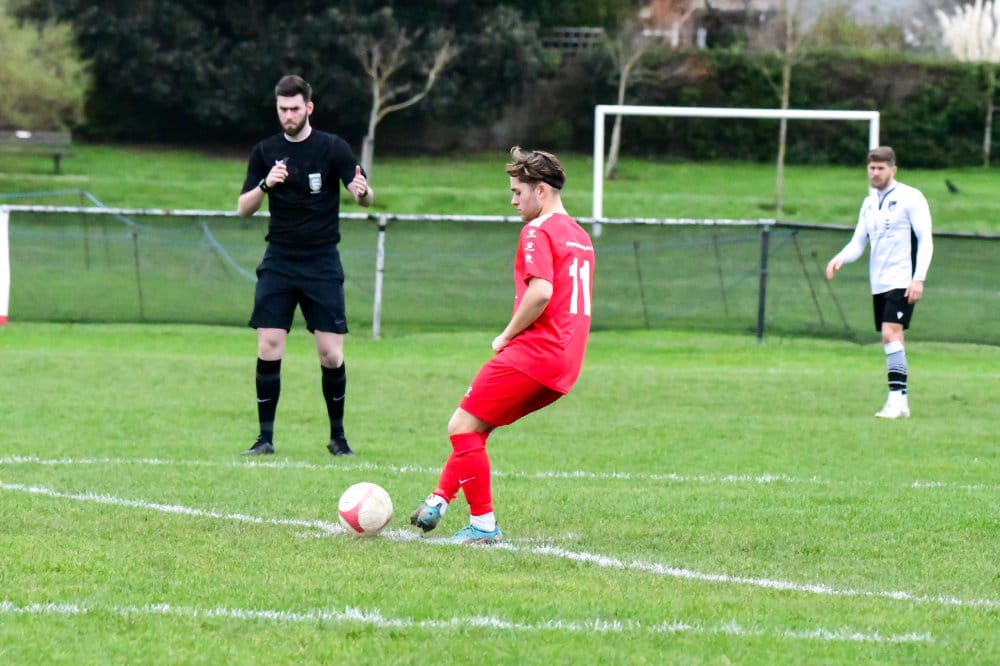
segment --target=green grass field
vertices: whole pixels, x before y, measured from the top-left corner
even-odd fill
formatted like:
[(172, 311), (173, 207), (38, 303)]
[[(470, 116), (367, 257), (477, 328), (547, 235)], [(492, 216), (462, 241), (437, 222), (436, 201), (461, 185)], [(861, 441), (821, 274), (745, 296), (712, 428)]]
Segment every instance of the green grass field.
[[(871, 416), (884, 399), (882, 347), (811, 339), (690, 334), (672, 331), (594, 334), (582, 377), (573, 393), (555, 405), (494, 434), (490, 441), (497, 515), (509, 541), (504, 547), (455, 547), (444, 539), (463, 524), (465, 502), (459, 497), (433, 538), (420, 538), (405, 519), (432, 486), (449, 449), (444, 424), (489, 349), (490, 331), (405, 335), (377, 342), (358, 334), (348, 339), (348, 434), (359, 455), (347, 461), (329, 457), (317, 362), (308, 335), (298, 330), (289, 338), (274, 458), (259, 462), (238, 455), (256, 436), (252, 372), (255, 344), (252, 331), (237, 327), (12, 324), (0, 330), (4, 447), (0, 455), (0, 662), (49, 664), (390, 663), (616, 664), (995, 663), (1000, 659), (1000, 567), (997, 405), (1000, 401), (1000, 348), (920, 342), (909, 345), (912, 420), (882, 423)], [(335, 505), (341, 491), (361, 479), (384, 485), (397, 507), (388, 532), (372, 541), (350, 538), (337, 525)]]
[[(439, 274), (444, 240), (462, 247), (504, 234), (497, 228), (471, 236), (400, 226), (390, 229), (384, 340), (370, 340), (370, 233), (352, 233), (343, 245), (354, 334), (348, 340), (348, 435), (359, 456), (348, 461), (329, 457), (317, 359), (309, 336), (296, 327), (286, 355), (274, 458), (259, 462), (239, 455), (256, 437), (253, 331), (241, 326), (26, 323), (22, 313), (66, 311), (69, 319), (136, 317), (135, 253), (70, 218), (64, 230), (16, 226), (11, 324), (0, 329), (4, 450), (0, 452), (0, 664), (412, 663), (609, 664), (997, 663), (1000, 659), (1000, 566), (997, 408), (1000, 403), (1000, 347), (930, 341), (995, 338), (990, 243), (941, 242), (916, 327), (908, 341), (913, 419), (887, 423), (872, 418), (884, 398), (884, 355), (868, 320), (863, 264), (828, 287), (805, 278), (840, 242), (831, 231), (773, 239), (765, 342), (753, 338), (757, 243), (725, 243), (717, 256), (704, 238), (604, 235), (599, 316), (583, 375), (571, 396), (494, 434), (490, 441), (497, 515), (508, 539), (502, 547), (464, 548), (446, 541), (464, 522), (466, 506), (459, 497), (437, 532), (424, 539), (405, 520), (434, 484), (449, 447), (444, 427), (507, 312), (509, 246), (481, 253), (475, 281), (465, 264), (444, 271), (464, 276), (452, 292), (432, 291), (426, 252), (435, 251)], [(83, 189), (110, 206), (232, 210), (242, 180), (248, 146), (218, 156), (173, 149), (79, 145), (56, 177), (47, 158), (11, 157), (0, 170), (0, 193)], [(625, 160), (618, 180), (606, 184), (605, 215), (616, 217), (772, 218), (774, 165), (665, 163)], [(185, 317), (241, 324), (249, 310), (248, 283), (201, 246), (201, 232), (194, 228), (142, 239), (143, 317), (163, 322)], [(502, 153), (464, 158), (376, 158), (377, 212), (511, 215)], [(997, 170), (908, 171), (899, 179), (925, 190), (938, 230), (1000, 234)], [(864, 168), (789, 166), (785, 190), (787, 221), (853, 225), (865, 189)], [(336, 501), (343, 489), (363, 479), (384, 485), (397, 505), (393, 524), (375, 540), (351, 539), (336, 523)], [(214, 232), (240, 264), (251, 268), (263, 249), (263, 228), (254, 220)], [(564, 199), (573, 214), (591, 213), (590, 156), (563, 155), (571, 178)], [(77, 193), (15, 201), (85, 205)], [(741, 333), (692, 333), (681, 329), (714, 326)], [(640, 239), (646, 286), (637, 296)], [(720, 312), (717, 276), (731, 299)], [(960, 195), (947, 194), (944, 177), (958, 183)], [(851, 340), (829, 339), (849, 324)]]

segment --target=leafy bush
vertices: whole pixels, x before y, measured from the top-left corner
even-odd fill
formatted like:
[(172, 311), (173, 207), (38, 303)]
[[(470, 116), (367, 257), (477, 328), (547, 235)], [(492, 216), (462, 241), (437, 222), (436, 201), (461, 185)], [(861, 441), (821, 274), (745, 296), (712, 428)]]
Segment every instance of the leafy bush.
[[(370, 92), (367, 80), (343, 46), (350, 33), (346, 13), (321, 0), (302, 0), (291, 13), (281, 4), (266, 1), (228, 0), (212, 3), (173, 0), (124, 6), (115, 0), (24, 0), (18, 4), (21, 17), (72, 21), (81, 55), (92, 62), (94, 82), (80, 129), (91, 137), (166, 142), (228, 142), (252, 140), (275, 130), (272, 85), (283, 74), (296, 71), (312, 82), (316, 95), (315, 125), (336, 131), (355, 143), (365, 133)], [(514, 142), (582, 152), (592, 151), (594, 105), (616, 100), (615, 68), (600, 48), (552, 63), (558, 54), (541, 49), (540, 26), (571, 15), (596, 25), (612, 22), (621, 3), (600, 0), (576, 3), (503, 2), (486, 11), (470, 3), (416, 3), (356, 0), (352, 16), (360, 17), (390, 4), (411, 28), (451, 28), (463, 49), (425, 101), (389, 118), (380, 132), (386, 151), (433, 152), (490, 148)], [(934, 167), (980, 164), (986, 84), (982, 65), (904, 57), (895, 52), (870, 53), (842, 50), (812, 51), (792, 69), (791, 106), (795, 108), (873, 109), (881, 112), (882, 141), (893, 145), (907, 166)], [(737, 48), (700, 51), (653, 50), (644, 60), (649, 76), (631, 86), (625, 101), (636, 104), (770, 108), (778, 106), (779, 61), (773, 55), (751, 54)], [(776, 157), (778, 121), (630, 118), (623, 125), (622, 152), (668, 159), (734, 159), (769, 161)], [(860, 123), (792, 121), (789, 126), (788, 161), (803, 163), (856, 164), (863, 159), (867, 128)], [(845, 26), (832, 23), (826, 28), (840, 34)]]
[(0, 60), (0, 86), (4, 94), (0, 96), (0, 127), (25, 128), (39, 130), (68, 129), (83, 118), (84, 99), (88, 85), (87, 67), (81, 59), (73, 38), (72, 26), (51, 21), (39, 22), (19, 22), (7, 13), (5, 2), (0, 1), (0, 42), (3, 46), (3, 56)]
[[(792, 69), (791, 108), (880, 110), (881, 141), (894, 146), (905, 165), (919, 167), (967, 166), (981, 164), (985, 79), (981, 65), (901, 57), (894, 54), (846, 54), (834, 52), (814, 52)], [(638, 83), (630, 88), (626, 104), (755, 108), (778, 108), (779, 96), (771, 81), (779, 81), (778, 62), (773, 56), (721, 51), (659, 53), (646, 63), (663, 71), (649, 77), (656, 85)], [(778, 120), (697, 119), (629, 117), (623, 126), (622, 152), (666, 159), (730, 159), (769, 161), (776, 157)], [(557, 108), (574, 126), (570, 144), (558, 147), (587, 152), (592, 149), (593, 105), (615, 101), (613, 70), (600, 64), (600, 55), (593, 55), (583, 67), (577, 60), (565, 66), (558, 81), (537, 96), (544, 98), (560, 97)], [(858, 164), (863, 161), (868, 129), (865, 123), (790, 121), (787, 160), (794, 163)], [(695, 59), (697, 77), (670, 77), (667, 72), (677, 70), (683, 60)], [(560, 120), (540, 105), (538, 124)]]

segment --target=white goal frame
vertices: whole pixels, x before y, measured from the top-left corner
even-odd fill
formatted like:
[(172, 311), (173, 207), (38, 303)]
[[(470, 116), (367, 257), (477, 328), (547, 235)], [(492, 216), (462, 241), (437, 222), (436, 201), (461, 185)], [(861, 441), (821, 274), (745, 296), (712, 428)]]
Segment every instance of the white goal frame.
[(878, 147), (880, 132), (878, 111), (841, 110), (779, 109), (699, 107), (624, 105), (603, 105), (595, 105), (593, 172), (593, 192), (592, 215), (595, 219), (603, 218), (603, 199), (605, 148), (605, 122), (607, 116), (629, 115), (634, 116), (664, 116), (698, 118), (789, 119), (865, 121), (869, 122), (869, 150)]

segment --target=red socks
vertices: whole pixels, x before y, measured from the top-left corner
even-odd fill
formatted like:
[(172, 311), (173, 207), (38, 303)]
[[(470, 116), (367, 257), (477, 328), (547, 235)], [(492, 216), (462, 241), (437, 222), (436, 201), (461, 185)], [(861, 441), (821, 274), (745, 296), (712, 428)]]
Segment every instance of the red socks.
[(434, 493), (450, 502), (457, 494), (461, 487), (469, 504), (471, 515), (482, 515), (493, 511), (492, 500), (490, 463), (486, 450), (486, 441), (488, 433), (472, 433), (458, 433), (450, 437), (453, 447), (453, 451), (444, 466)]

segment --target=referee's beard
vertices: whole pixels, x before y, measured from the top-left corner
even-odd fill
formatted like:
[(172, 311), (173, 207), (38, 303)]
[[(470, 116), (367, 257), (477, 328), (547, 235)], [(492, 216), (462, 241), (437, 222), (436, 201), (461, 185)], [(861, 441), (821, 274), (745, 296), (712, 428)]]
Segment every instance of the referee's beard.
[(285, 125), (283, 128), (286, 135), (291, 138), (296, 138), (301, 134), (309, 120), (308, 116), (305, 116), (301, 122), (294, 124)]

